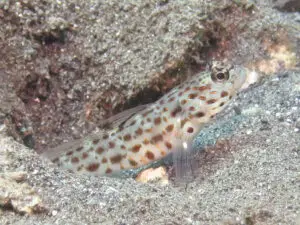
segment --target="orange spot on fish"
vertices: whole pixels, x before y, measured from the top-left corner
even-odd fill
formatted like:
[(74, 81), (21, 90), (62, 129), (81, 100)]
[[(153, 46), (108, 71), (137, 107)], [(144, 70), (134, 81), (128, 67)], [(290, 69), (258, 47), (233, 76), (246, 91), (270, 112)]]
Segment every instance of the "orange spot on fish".
[(224, 97), (228, 96), (230, 94), (228, 92), (224, 91), (222, 91), (220, 96), (223, 98)]
[(197, 93), (192, 93), (188, 95), (188, 98), (191, 99), (195, 99), (197, 97)]
[(155, 156), (152, 152), (148, 150), (145, 154), (146, 157), (150, 160), (154, 160)]
[(83, 154), (82, 152), (82, 159), (86, 159), (88, 157), (88, 153), (84, 152)]
[(139, 152), (140, 148), (141, 148), (141, 144), (137, 144), (133, 146), (131, 150), (131, 151), (135, 153)]
[(104, 151), (105, 150), (101, 147), (98, 147), (96, 151), (99, 155), (103, 153)]
[(107, 168), (105, 172), (107, 174), (108, 174), (112, 173), (112, 169), (111, 168)]
[(146, 138), (143, 140), (143, 144), (147, 145), (148, 144), (151, 142)]
[(175, 125), (171, 124), (169, 125), (165, 128), (167, 132), (172, 132), (174, 128), (174, 126)]
[(101, 162), (103, 163), (107, 163), (107, 158), (104, 157)]
[(155, 125), (159, 125), (161, 123), (161, 119), (162, 118), (158, 117), (154, 119), (154, 123)]
[(115, 143), (113, 142), (109, 142), (108, 144), (110, 148), (114, 148), (115, 147)]
[(99, 166), (100, 166), (99, 163), (93, 163), (89, 165), (87, 166), (89, 167), (86, 167), (87, 170), (91, 172), (93, 172), (97, 170), (98, 170)]
[(212, 104), (218, 101), (216, 100), (218, 99), (209, 99), (211, 100), (207, 100), (207, 104)]
[(122, 160), (123, 156), (120, 154), (118, 154), (110, 158), (111, 163), (114, 164), (118, 163)]
[(71, 160), (71, 162), (75, 164), (75, 163), (79, 163), (79, 158), (77, 157), (73, 157)]
[(131, 139), (131, 135), (130, 134), (126, 134), (123, 138), (124, 141), (130, 141)]

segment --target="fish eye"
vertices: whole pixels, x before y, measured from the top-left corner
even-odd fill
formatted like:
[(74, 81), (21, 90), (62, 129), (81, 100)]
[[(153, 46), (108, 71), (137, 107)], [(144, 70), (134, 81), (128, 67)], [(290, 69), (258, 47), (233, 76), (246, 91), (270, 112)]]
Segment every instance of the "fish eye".
[(220, 74), (219, 72), (216, 76), (216, 77), (218, 80), (222, 80), (225, 79), (225, 74), (221, 72)]
[(214, 74), (214, 71), (211, 75), (212, 80), (216, 82), (220, 82), (225, 81), (229, 79), (229, 72), (227, 71), (223, 72), (215, 72)]

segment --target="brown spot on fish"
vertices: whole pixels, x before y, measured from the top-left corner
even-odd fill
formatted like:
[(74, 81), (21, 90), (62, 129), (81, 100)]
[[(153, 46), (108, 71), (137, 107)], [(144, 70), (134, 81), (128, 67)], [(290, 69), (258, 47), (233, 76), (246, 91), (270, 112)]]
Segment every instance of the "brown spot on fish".
[(204, 96), (199, 96), (199, 99), (205, 101), (206, 99), (206, 97)]
[(182, 111), (182, 108), (180, 106), (176, 107), (171, 113), (171, 116), (174, 117), (176, 117), (177, 114)]
[(70, 151), (65, 154), (68, 156), (69, 156), (73, 154), (73, 151)]
[(174, 126), (175, 125), (171, 124), (169, 125), (165, 128), (167, 132), (172, 132), (174, 128)]
[(115, 147), (115, 143), (111, 141), (109, 143), (108, 141), (109, 148), (114, 148)]
[(199, 89), (199, 91), (204, 91), (208, 89), (206, 86), (200, 86)]
[(175, 97), (172, 97), (168, 99), (168, 102), (171, 102), (175, 100)]
[(188, 100), (185, 99), (181, 100), (180, 104), (181, 103), (183, 105), (187, 103), (187, 101)]
[(159, 134), (154, 136), (151, 138), (151, 143), (154, 144), (158, 142), (163, 140), (163, 135)]
[(158, 117), (154, 119), (154, 123), (155, 125), (159, 125), (161, 123), (161, 119), (162, 118)]
[(199, 87), (192, 87), (192, 90), (197, 91), (199, 90)]
[(170, 142), (166, 141), (165, 144), (165, 145), (168, 149), (172, 149), (172, 144)]
[(192, 93), (188, 95), (188, 98), (191, 99), (195, 99), (197, 97), (197, 93)]
[(113, 164), (118, 163), (122, 160), (123, 156), (120, 154), (118, 154), (110, 158), (111, 163)]
[(134, 145), (131, 149), (131, 151), (135, 153), (139, 152), (140, 148), (141, 148), (141, 144), (138, 144)]
[(146, 120), (147, 122), (151, 122), (151, 118), (149, 116)]
[(210, 91), (209, 93), (213, 95), (218, 93), (216, 92), (218, 91)]
[(78, 172), (82, 170), (83, 166), (84, 165), (79, 165), (81, 166), (78, 166), (77, 170)]
[(126, 141), (130, 141), (131, 139), (131, 135), (130, 134), (126, 134), (125, 136), (124, 134), (123, 140)]
[(146, 138), (143, 140), (143, 144), (147, 145), (148, 144), (151, 142)]
[(183, 92), (179, 92), (178, 97), (179, 95), (179, 97), (183, 95)]
[(80, 147), (79, 147), (75, 150), (78, 152), (79, 152), (84, 149), (83, 148), (82, 146)]
[(183, 128), (185, 124), (185, 123), (189, 121), (190, 120), (186, 118), (180, 121), (180, 127)]
[(163, 110), (165, 112), (169, 111), (168, 110), (168, 108), (164, 107)]
[(84, 152), (83, 154), (82, 152), (82, 159), (86, 159), (88, 157), (88, 153)]
[(194, 128), (192, 127), (188, 127), (187, 130), (188, 133), (193, 133), (194, 132)]
[(152, 132), (152, 128), (148, 128), (150, 129), (145, 129), (145, 132), (150, 133)]
[(219, 106), (222, 107), (225, 103), (226, 102), (221, 102)]
[(194, 115), (199, 118), (206, 116), (205, 115), (205, 113), (200, 111), (201, 112), (198, 112)]
[(222, 91), (220, 96), (223, 98), (224, 97), (228, 96), (230, 94), (228, 92), (224, 91)]
[(194, 106), (190, 106), (189, 109), (189, 111), (195, 111), (195, 107)]
[(190, 87), (186, 87), (184, 91), (185, 92), (189, 91), (191, 88)]
[(103, 140), (105, 140), (109, 138), (109, 135), (108, 134), (104, 134), (102, 137)]
[(92, 143), (96, 145), (100, 140), (98, 137), (97, 139), (95, 139), (91, 142), (94, 142)]
[(105, 150), (101, 147), (99, 147), (96, 149), (96, 153), (100, 154), (99, 155), (103, 153), (104, 151)]
[(112, 173), (112, 169), (111, 168), (107, 168), (105, 172), (107, 174), (108, 174)]
[(71, 161), (73, 164), (78, 163), (79, 163), (79, 158), (77, 157), (73, 157), (71, 160)]
[(159, 104), (163, 105), (164, 104), (165, 104), (164, 100), (163, 99), (159, 101)]
[(129, 126), (133, 126), (136, 122), (136, 120), (133, 120), (129, 125)]
[(146, 150), (145, 156), (150, 160), (154, 160), (155, 156), (152, 152), (148, 150), (147, 152)]
[(128, 159), (130, 165), (134, 167), (137, 167), (138, 165), (138, 164), (135, 160), (131, 159)]
[(142, 135), (143, 134), (143, 130), (140, 128), (139, 128), (135, 131), (136, 135)]
[(217, 99), (210, 99), (209, 101), (208, 99), (206, 103), (209, 104), (213, 104), (213, 103), (217, 102)]
[(108, 161), (106, 157), (104, 157), (101, 162), (103, 163), (107, 163), (107, 161)]
[(169, 120), (165, 117), (163, 117), (163, 121), (166, 122)]
[(86, 171), (87, 170), (91, 172), (95, 172), (94, 171), (98, 170), (98, 169), (100, 165), (99, 163), (93, 163), (89, 165), (86, 167)]
[(123, 145), (121, 145), (121, 149), (124, 150), (127, 148)]

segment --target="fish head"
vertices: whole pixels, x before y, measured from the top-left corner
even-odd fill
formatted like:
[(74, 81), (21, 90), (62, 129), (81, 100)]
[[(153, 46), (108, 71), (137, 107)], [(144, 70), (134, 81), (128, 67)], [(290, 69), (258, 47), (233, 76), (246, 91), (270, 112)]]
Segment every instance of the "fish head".
[(241, 66), (233, 66), (226, 63), (218, 62), (213, 62), (209, 71), (206, 73), (201, 82), (201, 86), (205, 85), (201, 94), (202, 100), (200, 103), (201, 107), (206, 109), (206, 115), (213, 116), (223, 110), (230, 101), (236, 94), (242, 86), (246, 80), (246, 69)]

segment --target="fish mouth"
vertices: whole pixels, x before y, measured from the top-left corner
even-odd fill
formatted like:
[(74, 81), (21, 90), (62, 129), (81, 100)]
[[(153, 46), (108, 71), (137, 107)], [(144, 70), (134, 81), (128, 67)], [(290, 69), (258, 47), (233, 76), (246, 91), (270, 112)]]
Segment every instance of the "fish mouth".
[(240, 66), (235, 66), (232, 70), (233, 75), (234, 73), (233, 82), (233, 86), (236, 91), (238, 91), (242, 86), (245, 82), (247, 77), (247, 72), (245, 68)]

